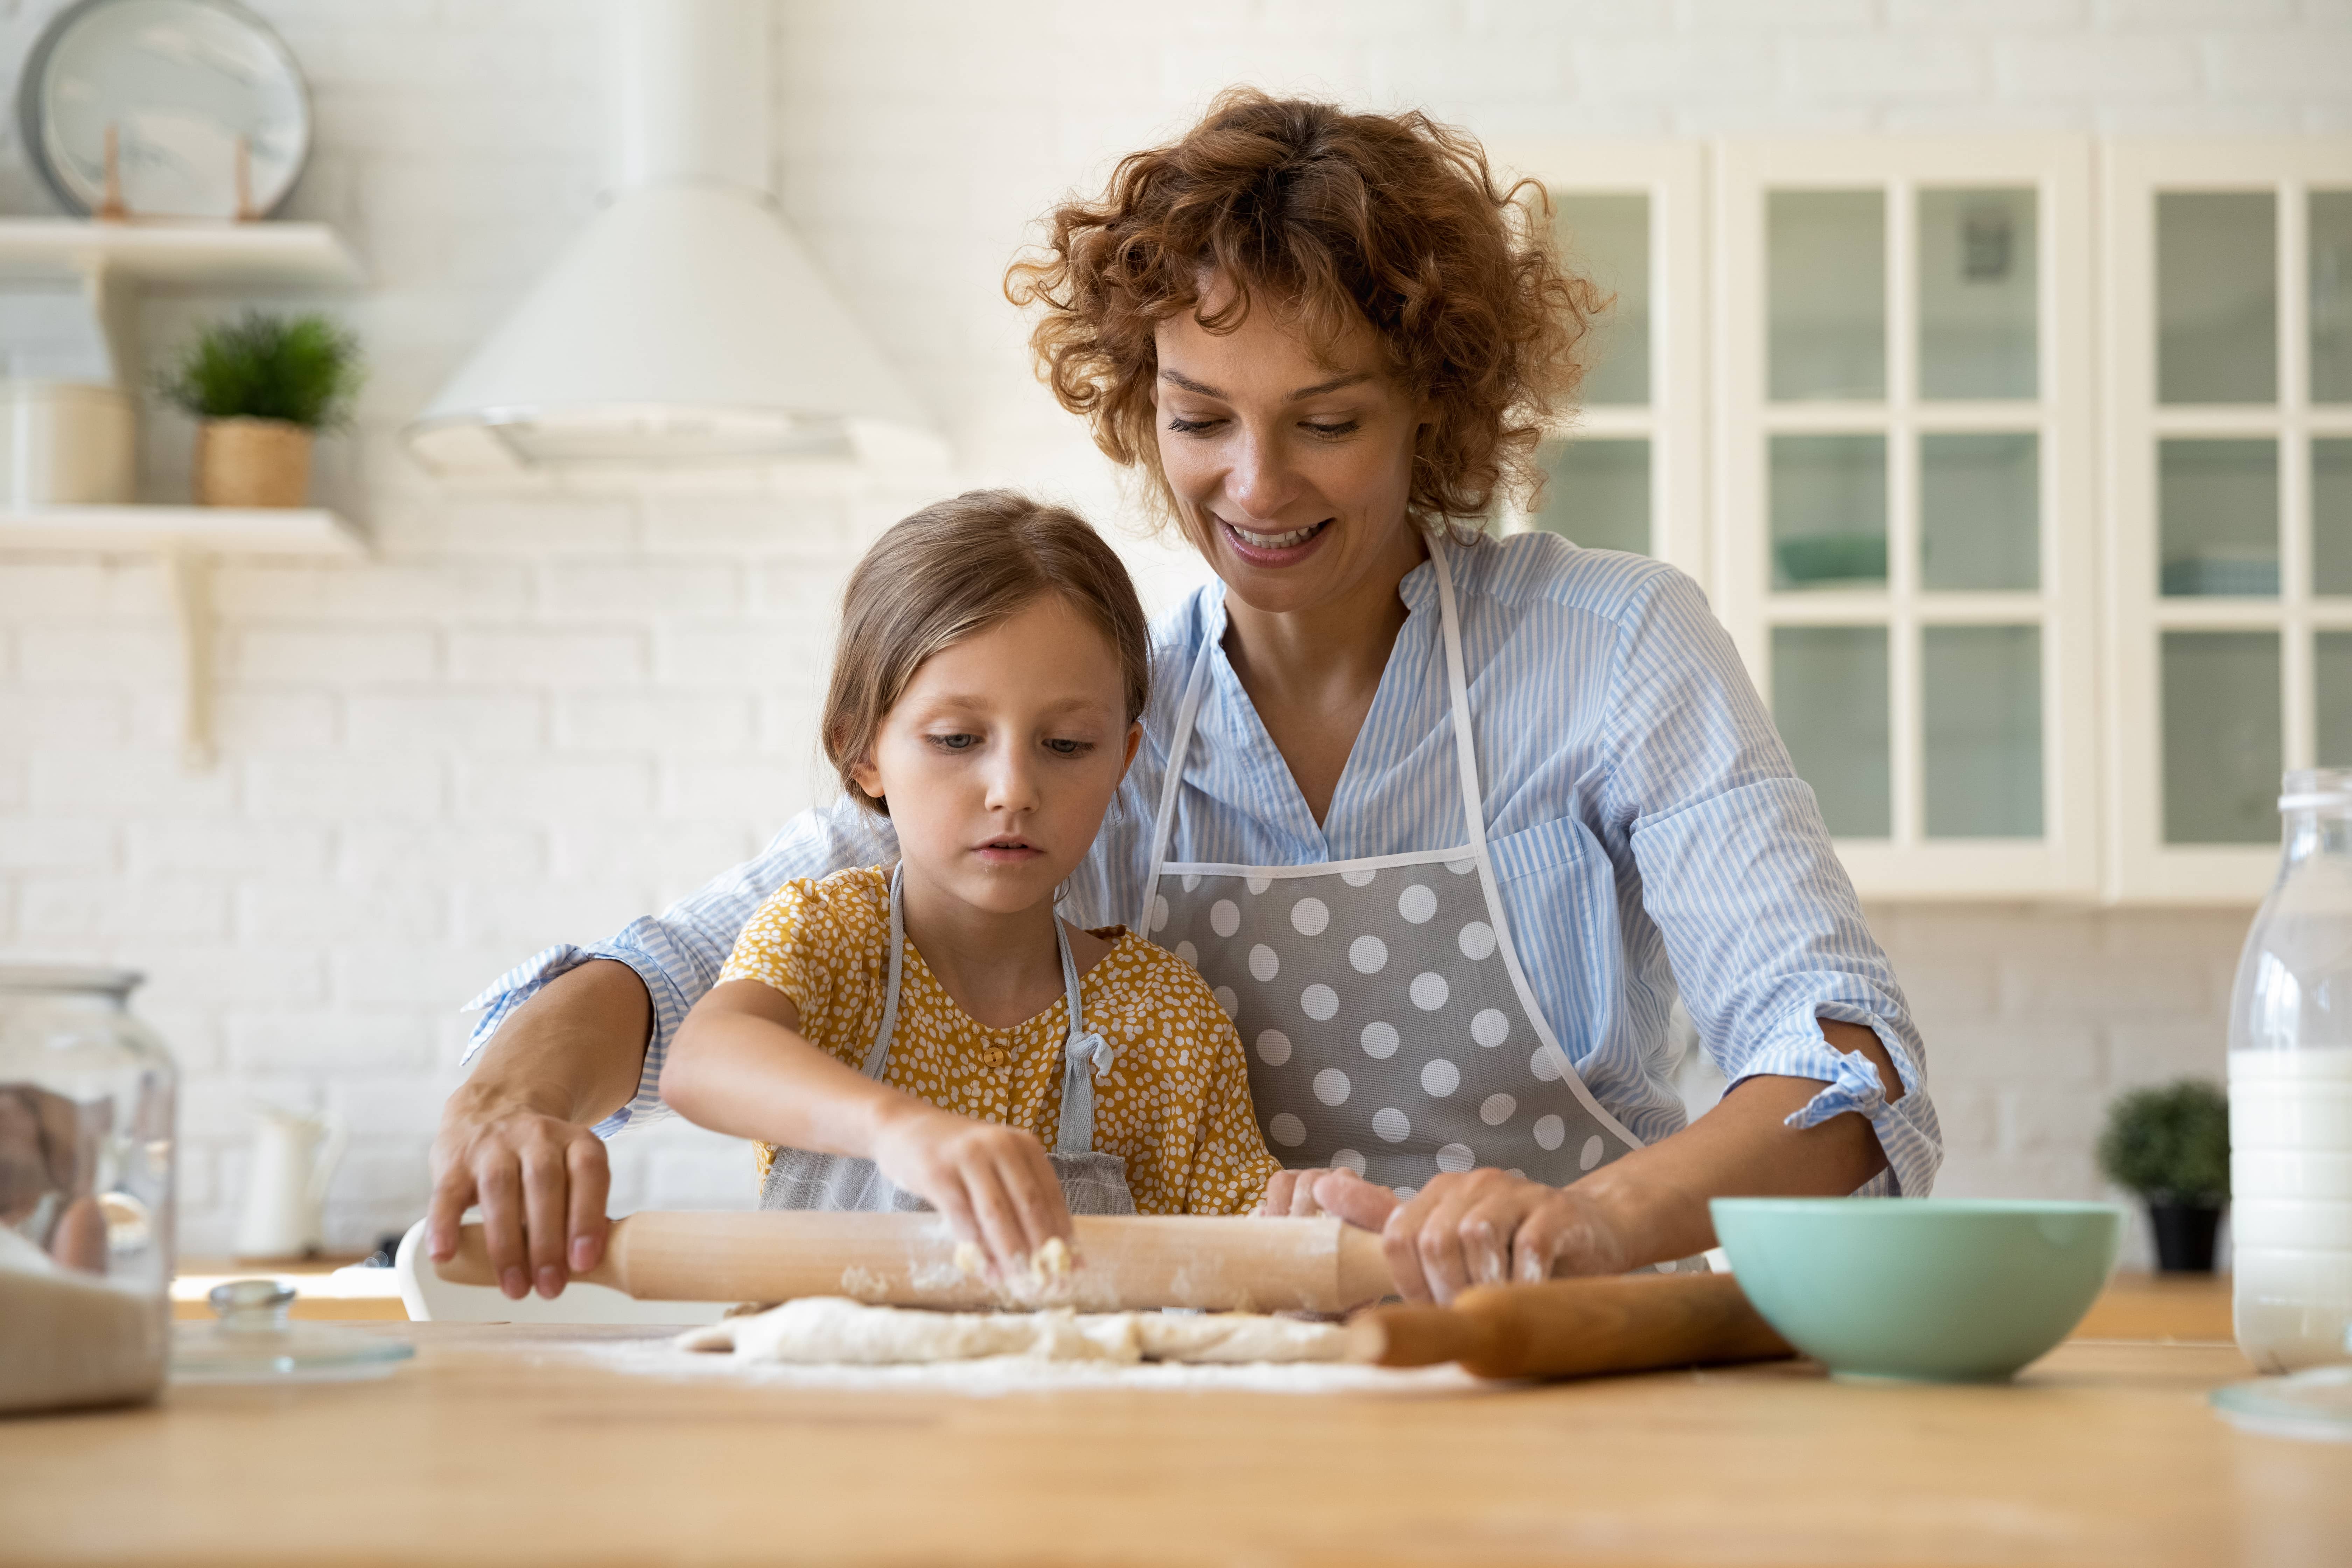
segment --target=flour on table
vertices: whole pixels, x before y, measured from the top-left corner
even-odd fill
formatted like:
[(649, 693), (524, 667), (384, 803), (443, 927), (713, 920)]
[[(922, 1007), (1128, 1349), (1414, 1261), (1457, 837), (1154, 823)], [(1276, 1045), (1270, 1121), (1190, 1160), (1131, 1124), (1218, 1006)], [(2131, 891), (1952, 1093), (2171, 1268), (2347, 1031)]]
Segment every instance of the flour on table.
[(1346, 1335), (1339, 1325), (1248, 1313), (1169, 1314), (1154, 1312), (1077, 1313), (1065, 1308), (1034, 1312), (961, 1313), (871, 1306), (842, 1298), (806, 1298), (751, 1316), (732, 1318), (688, 1331), (674, 1342), (682, 1350), (731, 1352), (739, 1362), (874, 1365), (966, 1361), (999, 1357), (1063, 1362), (1227, 1363), (1331, 1362), (1342, 1360)]

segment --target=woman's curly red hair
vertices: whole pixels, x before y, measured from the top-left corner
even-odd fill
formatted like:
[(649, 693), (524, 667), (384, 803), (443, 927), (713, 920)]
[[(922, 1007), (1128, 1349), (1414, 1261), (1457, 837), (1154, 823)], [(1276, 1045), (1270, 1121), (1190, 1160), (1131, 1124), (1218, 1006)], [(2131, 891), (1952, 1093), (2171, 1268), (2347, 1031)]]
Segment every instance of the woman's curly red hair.
[(1436, 410), (1418, 437), (1408, 511), (1422, 526), (1482, 525), (1500, 494), (1530, 496), (1540, 483), (1535, 450), (1557, 407), (1573, 393), (1583, 373), (1577, 351), (1603, 298), (1591, 281), (1564, 271), (1549, 233), (1549, 199), (1535, 181), (1500, 189), (1475, 139), (1414, 111), (1381, 116), (1237, 88), (1221, 93), (1200, 122), (1175, 142), (1123, 158), (1100, 201), (1069, 201), (1052, 210), (1045, 251), (1013, 263), (1004, 290), (1016, 306), (1043, 308), (1030, 342), (1041, 374), (1066, 408), (1088, 419), (1100, 449), (1121, 466), (1143, 464), (1163, 505), (1171, 503), (1153, 429), (1157, 324), (1186, 308), (1199, 311), (1209, 279), (1231, 285), (1232, 294), (1200, 321), (1210, 331), (1233, 331), (1257, 299), (1278, 310), (1321, 351), (1360, 320), (1383, 342), (1399, 384)]

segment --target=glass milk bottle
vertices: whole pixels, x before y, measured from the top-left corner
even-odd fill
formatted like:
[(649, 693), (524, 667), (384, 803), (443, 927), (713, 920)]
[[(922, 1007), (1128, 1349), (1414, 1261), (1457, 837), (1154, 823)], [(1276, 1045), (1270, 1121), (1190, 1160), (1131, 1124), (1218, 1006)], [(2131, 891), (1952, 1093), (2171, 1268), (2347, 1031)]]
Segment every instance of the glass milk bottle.
[(2280, 803), (2286, 832), (2281, 873), (2250, 931), (2232, 994), (2229, 1063), (2235, 1334), (2242, 1351), (2265, 1373), (2350, 1359), (2345, 1338), (2352, 1323), (2352, 770), (2323, 769), (2289, 773)]

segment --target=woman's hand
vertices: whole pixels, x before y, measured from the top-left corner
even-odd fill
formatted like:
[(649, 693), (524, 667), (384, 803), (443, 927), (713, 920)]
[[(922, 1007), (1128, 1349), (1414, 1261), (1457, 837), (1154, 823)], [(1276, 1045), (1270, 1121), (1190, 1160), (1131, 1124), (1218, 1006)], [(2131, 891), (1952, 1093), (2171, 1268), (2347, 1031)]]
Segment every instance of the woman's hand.
[(1473, 1285), (1540, 1281), (1555, 1275), (1618, 1273), (1631, 1267), (1623, 1241), (1604, 1208), (1574, 1187), (1554, 1188), (1501, 1170), (1484, 1168), (1437, 1175), (1408, 1203), (1399, 1204), (1392, 1192), (1343, 1171), (1326, 1172), (1314, 1184), (1313, 1201), (1362, 1228), (1378, 1230), (1399, 1291), (1408, 1300), (1445, 1303)]
[(929, 1202), (946, 1217), (958, 1237), (982, 1247), (998, 1279), (1018, 1279), (1038, 1248), (1053, 1237), (1073, 1240), (1074, 1231), (1062, 1190), (1044, 1146), (1032, 1132), (963, 1117), (910, 1099), (878, 1122), (869, 1153), (886, 1177)]
[(549, 1299), (562, 1291), (572, 1274), (593, 1268), (604, 1254), (609, 1171), (605, 1150), (592, 1127), (627, 1103), (637, 1091), (653, 1013), (645, 983), (626, 963), (593, 959), (553, 978), (506, 1019), (468, 1077), (446, 1100), (430, 1158), (433, 1185), (425, 1245), (429, 1258), (446, 1262), (457, 1254), (463, 1213), (478, 1203), (488, 1253), (504, 1294), (519, 1300), (535, 1287)]
[(468, 1085), (451, 1097), (432, 1151), (433, 1190), (425, 1243), (429, 1257), (444, 1261), (456, 1254), (460, 1218), (477, 1202), (482, 1209), (485, 1246), (500, 1289), (509, 1299), (520, 1300), (535, 1288), (548, 1300), (563, 1290), (572, 1272), (586, 1272), (602, 1258), (610, 1171), (603, 1142), (589, 1127), (521, 1105), (487, 1101)]
[(1315, 1199), (1315, 1185), (1318, 1179), (1331, 1173), (1324, 1168), (1282, 1169), (1274, 1174), (1253, 1214), (1259, 1217), (1316, 1217), (1328, 1213)]

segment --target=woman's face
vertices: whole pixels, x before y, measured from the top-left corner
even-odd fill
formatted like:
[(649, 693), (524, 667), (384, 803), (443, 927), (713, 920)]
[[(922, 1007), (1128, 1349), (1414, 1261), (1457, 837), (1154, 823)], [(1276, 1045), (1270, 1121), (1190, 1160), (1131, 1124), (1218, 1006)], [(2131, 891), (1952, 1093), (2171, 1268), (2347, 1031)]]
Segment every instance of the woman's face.
[(1158, 451), (1185, 531), (1234, 594), (1260, 612), (1293, 613), (1348, 600), (1371, 577), (1395, 578), (1421, 552), (1405, 515), (1416, 433), (1429, 414), (1390, 377), (1374, 331), (1360, 322), (1319, 358), (1303, 335), (1261, 306), (1231, 332), (1213, 335), (1184, 310), (1157, 328), (1159, 372), (1154, 389)]

